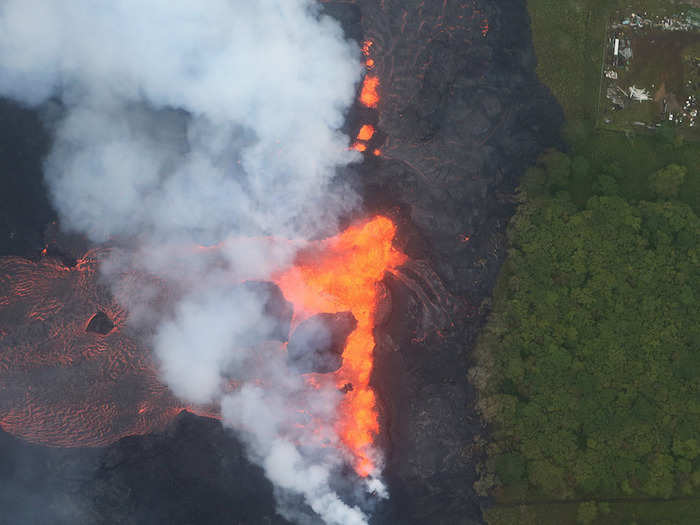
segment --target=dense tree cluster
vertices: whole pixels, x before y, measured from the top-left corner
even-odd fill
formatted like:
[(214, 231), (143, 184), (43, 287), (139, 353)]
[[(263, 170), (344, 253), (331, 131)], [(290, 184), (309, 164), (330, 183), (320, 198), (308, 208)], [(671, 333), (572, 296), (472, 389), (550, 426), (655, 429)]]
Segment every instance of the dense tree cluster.
[[(476, 441), (477, 449), (486, 446), (487, 455), (476, 488), (494, 497), (484, 516), (489, 525), (568, 525), (579, 524), (670, 525), (700, 523), (700, 265), (698, 250), (700, 203), (700, 147), (667, 123), (650, 132), (631, 129), (624, 133), (603, 132), (598, 125), (602, 51), (609, 43), (604, 29), (612, 18), (632, 11), (662, 18), (677, 12), (679, 3), (655, 0), (527, 0), (540, 79), (552, 90), (568, 118), (563, 133), (568, 153), (549, 152), (527, 174), (521, 188), (522, 201), (509, 229), (509, 254), (491, 305), (492, 313), (476, 350), (476, 364), (469, 374), (478, 391), (480, 410), (490, 425), (489, 439)], [(694, 78), (694, 62), (685, 60), (685, 78)]]
[[(589, 161), (550, 151), (527, 175), (522, 186), (523, 201), (510, 227), (511, 249), (496, 295), (494, 309), (478, 349), (478, 365), (471, 373), (481, 393), (480, 406), (494, 430), (486, 475), (496, 486), (496, 493), (512, 500), (648, 498), (680, 497), (700, 492), (700, 253), (698, 249), (700, 221), (689, 204), (676, 199), (689, 170), (673, 164), (640, 181), (651, 200), (627, 200), (620, 191), (618, 180), (604, 171), (593, 177)], [(585, 503), (578, 508), (579, 522), (591, 522), (597, 513), (596, 503)]]

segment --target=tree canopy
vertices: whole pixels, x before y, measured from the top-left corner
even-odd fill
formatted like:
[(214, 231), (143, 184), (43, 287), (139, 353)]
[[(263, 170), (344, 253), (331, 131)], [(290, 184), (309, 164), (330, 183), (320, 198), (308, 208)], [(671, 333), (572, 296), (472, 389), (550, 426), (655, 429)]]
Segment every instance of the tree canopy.
[[(489, 378), (480, 385), (482, 414), (494, 428), (487, 470), (494, 478), (497, 493), (507, 499), (557, 499), (666, 498), (696, 493), (700, 483), (700, 273), (700, 221), (688, 203), (672, 200), (688, 172), (675, 164), (656, 172), (647, 180), (658, 200), (630, 202), (621, 196), (615, 178), (605, 174), (593, 177), (586, 162), (552, 151), (528, 172), (522, 186), (523, 201), (510, 226), (510, 253), (502, 275), (493, 312), (477, 351), (479, 366), (472, 373)], [(578, 521), (591, 522), (597, 514), (594, 502), (580, 507)]]

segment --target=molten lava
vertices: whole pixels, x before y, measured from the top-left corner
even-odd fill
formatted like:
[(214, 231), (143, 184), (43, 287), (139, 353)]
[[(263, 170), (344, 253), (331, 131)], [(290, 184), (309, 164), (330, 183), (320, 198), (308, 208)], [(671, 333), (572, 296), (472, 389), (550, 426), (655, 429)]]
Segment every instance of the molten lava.
[[(364, 79), (359, 96), (359, 100), (362, 105), (373, 109), (377, 107), (379, 100), (378, 88), (379, 84), (379, 77), (372, 75), (367, 75)], [(366, 152), (368, 147), (367, 143), (371, 140), (375, 133), (375, 128), (370, 124), (363, 124), (360, 129), (353, 144), (352, 143), (351, 149), (361, 152)], [(361, 50), (366, 59), (365, 66), (368, 71), (374, 69), (376, 63), (374, 59), (369, 56), (374, 45), (372, 40), (367, 40), (363, 42)], [(373, 151), (373, 156), (379, 156), (381, 152), (376, 147)]]
[(364, 124), (360, 129), (357, 136), (357, 139), (363, 141), (367, 141), (371, 139), (375, 131), (373, 126), (368, 124)]
[[(105, 446), (128, 435), (144, 434), (161, 429), (185, 408), (207, 417), (218, 417), (216, 407), (190, 407), (178, 401), (160, 380), (140, 330), (126, 324), (128, 313), (98, 279), (100, 262), (109, 252), (97, 248), (69, 268), (49, 256), (34, 262), (14, 256), (0, 259), (0, 428), (30, 442), (53, 446)], [(298, 254), (295, 265), (275, 277), (287, 300), (293, 302), (295, 325), (316, 314), (351, 311), (358, 325), (348, 337), (343, 353), (343, 367), (331, 374), (306, 376), (311, 385), (323, 378), (330, 380), (344, 393), (335, 425), (339, 436), (352, 455), (357, 472), (363, 476), (374, 472), (373, 436), (379, 431), (374, 393), (368, 385), (373, 364), (373, 334), (377, 283), (385, 274), (403, 263), (407, 258), (391, 246), (396, 229), (390, 220), (379, 216), (331, 238), (311, 244)], [(114, 285), (124, 297), (151, 305), (154, 311), (172, 302), (167, 284), (154, 277), (125, 268)], [(198, 257), (210, 256), (217, 248), (195, 251)]]
[(365, 106), (371, 108), (376, 108), (379, 101), (378, 86), (379, 88), (379, 79), (377, 76), (367, 75), (364, 79), (360, 94), (360, 102)]
[(376, 467), (373, 457), (373, 439), (379, 430), (374, 393), (369, 384), (373, 363), (374, 338), (373, 331), (377, 298), (376, 287), (387, 271), (391, 271), (406, 261), (406, 256), (393, 248), (392, 243), (395, 233), (395, 225), (386, 217), (377, 217), (363, 224), (349, 228), (341, 234), (300, 253), (293, 268), (279, 276), (276, 280), (287, 299), (295, 305), (295, 320), (300, 320), (320, 312), (351, 311), (357, 320), (357, 327), (348, 338), (343, 355), (343, 366), (334, 374), (337, 387), (346, 392), (340, 408), (337, 430), (343, 442), (353, 454), (356, 472), (363, 476), (373, 473)]

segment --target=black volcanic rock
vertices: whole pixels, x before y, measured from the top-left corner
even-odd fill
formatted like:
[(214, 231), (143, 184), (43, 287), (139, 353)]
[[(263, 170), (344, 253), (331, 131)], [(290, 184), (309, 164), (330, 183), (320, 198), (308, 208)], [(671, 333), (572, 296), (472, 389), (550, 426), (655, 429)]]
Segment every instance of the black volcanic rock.
[(376, 524), (404, 523), (411, 524), (435, 523), (448, 525), (480, 523), (480, 502), (471, 487), (477, 478), (474, 468), (474, 458), (469, 452), (472, 437), (481, 430), (480, 422), (472, 407), (473, 391), (466, 378), (465, 371), (469, 338), (465, 330), (469, 323), (455, 323), (456, 319), (474, 320), (474, 314), (467, 305), (461, 304), (444, 289), (434, 295), (428, 290), (435, 275), (387, 275), (385, 282), (392, 298), (393, 308), (377, 338), (372, 384), (382, 402), (381, 423), (387, 452), (385, 474), (392, 496), (388, 507), (377, 514)]
[(86, 332), (91, 332), (106, 335), (114, 328), (114, 324), (108, 316), (102, 311), (98, 311), (90, 320), (86, 328)]
[(159, 524), (180, 525), (229, 523), (240, 525), (289, 525), (287, 521), (276, 514), (272, 487), (261, 468), (250, 463), (240, 442), (217, 421), (183, 413), (162, 432), (152, 435), (126, 438), (106, 448), (53, 448), (30, 445), (0, 430), (0, 525), (21, 525), (44, 524), (66, 525)]
[(43, 166), (44, 158), (50, 147), (51, 139), (38, 113), (17, 103), (0, 98), (0, 177), (0, 255), (12, 254), (26, 256), (37, 256), (43, 247), (43, 232), (46, 226), (56, 215), (50, 204), (43, 180)]
[(342, 355), (348, 335), (357, 327), (357, 320), (351, 312), (341, 312), (337, 313), (323, 313), (315, 315), (299, 324), (291, 336), (288, 346), (288, 365), (301, 373), (329, 373), (338, 370), (342, 365)]
[(284, 343), (288, 340), (292, 316), (293, 316), (293, 305), (286, 300), (280, 288), (275, 283), (267, 281), (246, 281), (240, 286), (244, 289), (263, 299), (264, 303), (263, 311), (268, 321), (264, 326), (255, 327), (251, 338), (257, 341), (266, 340), (276, 340)]
[(362, 15), (360, 8), (355, 4), (348, 2), (342, 2), (332, 1), (320, 4), (320, 9), (322, 14), (333, 18), (340, 23), (346, 38), (359, 42), (363, 39), (363, 34), (361, 21)]

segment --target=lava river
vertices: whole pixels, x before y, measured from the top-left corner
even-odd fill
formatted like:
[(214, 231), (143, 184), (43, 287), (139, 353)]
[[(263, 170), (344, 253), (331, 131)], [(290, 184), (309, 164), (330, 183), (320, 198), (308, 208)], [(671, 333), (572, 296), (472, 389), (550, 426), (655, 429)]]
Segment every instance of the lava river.
[(343, 354), (343, 366), (334, 374), (338, 388), (351, 383), (352, 389), (346, 393), (340, 408), (338, 431), (342, 440), (355, 457), (355, 471), (364, 476), (372, 473), (375, 467), (372, 457), (372, 442), (379, 429), (374, 393), (369, 384), (373, 363), (374, 335), (374, 319), (377, 303), (377, 285), (386, 271), (390, 271), (405, 262), (406, 257), (391, 245), (396, 231), (394, 225), (388, 218), (378, 217), (362, 225), (351, 227), (338, 236), (328, 239), (300, 253), (293, 268), (281, 275), (276, 279), (285, 296), (295, 307), (295, 322), (319, 312), (351, 311), (358, 322), (356, 329), (349, 335)]
[[(127, 321), (128, 313), (99, 283), (99, 263), (104, 254), (100, 249), (92, 251), (71, 268), (48, 256), (34, 262), (16, 257), (0, 257), (0, 428), (31, 442), (52, 446), (104, 446), (126, 436), (152, 432), (162, 427), (184, 408), (215, 417), (217, 411), (196, 409), (178, 401), (159, 379), (142, 331), (133, 329)], [(377, 217), (350, 227), (337, 236), (310, 243), (298, 253), (293, 266), (272, 277), (294, 307), (293, 327), (314, 314), (352, 311), (358, 324), (346, 341), (341, 368), (331, 374), (308, 374), (307, 381), (334, 381), (339, 388), (350, 385), (340, 403), (336, 431), (354, 459), (354, 468), (361, 476), (375, 472), (373, 441), (379, 429), (375, 395), (368, 383), (373, 366), (374, 322), (377, 304), (377, 285), (384, 275), (406, 262), (406, 257), (392, 246), (396, 226), (386, 217)], [(122, 292), (136, 293), (158, 279), (133, 272), (125, 272), (117, 283)], [(104, 312), (113, 324), (105, 334), (86, 329), (97, 312)], [(169, 291), (163, 286), (160, 301), (167, 302)]]

